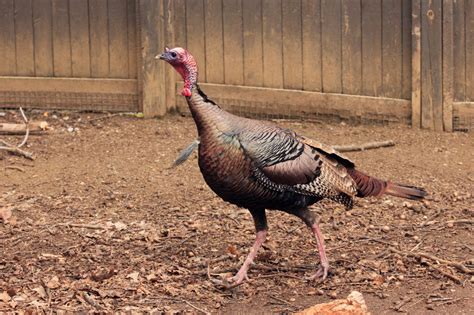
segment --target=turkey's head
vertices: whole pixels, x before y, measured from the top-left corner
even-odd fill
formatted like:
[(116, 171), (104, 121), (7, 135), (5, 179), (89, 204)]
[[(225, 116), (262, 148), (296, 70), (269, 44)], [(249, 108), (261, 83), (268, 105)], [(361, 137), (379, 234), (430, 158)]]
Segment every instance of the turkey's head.
[(165, 47), (165, 51), (161, 54), (154, 58), (163, 60), (167, 62), (174, 67), (177, 72), (181, 75), (184, 81), (184, 85), (183, 89), (181, 93), (183, 96), (190, 97), (191, 95), (191, 90), (194, 84), (197, 83), (198, 71), (197, 64), (194, 58), (188, 51), (181, 47), (177, 47), (170, 49), (167, 47)]

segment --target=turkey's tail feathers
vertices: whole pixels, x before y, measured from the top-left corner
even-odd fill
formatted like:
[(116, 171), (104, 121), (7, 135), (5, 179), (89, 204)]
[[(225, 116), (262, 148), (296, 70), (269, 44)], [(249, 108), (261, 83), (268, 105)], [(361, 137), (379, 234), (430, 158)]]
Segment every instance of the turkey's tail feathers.
[(385, 194), (408, 199), (417, 200), (423, 199), (427, 194), (425, 190), (417, 187), (393, 183), (385, 181), (372, 177), (352, 168), (353, 169), (348, 169), (349, 175), (353, 178), (356, 183), (357, 187), (357, 197), (366, 197), (373, 196), (378, 197)]
[(422, 188), (418, 187), (399, 184), (389, 183), (386, 190), (386, 194), (398, 197), (414, 200), (420, 200), (427, 196), (427, 192)]

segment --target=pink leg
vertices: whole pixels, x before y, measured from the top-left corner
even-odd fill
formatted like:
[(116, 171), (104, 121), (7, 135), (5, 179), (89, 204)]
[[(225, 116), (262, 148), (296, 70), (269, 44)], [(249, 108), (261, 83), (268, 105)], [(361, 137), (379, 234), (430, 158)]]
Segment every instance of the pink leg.
[(264, 242), (266, 238), (267, 232), (267, 230), (261, 230), (256, 233), (256, 239), (246, 259), (236, 275), (229, 280), (231, 282), (235, 285), (241, 284), (244, 280), (248, 280), (247, 271), (248, 271), (250, 266), (255, 258), (259, 249)]
[(311, 225), (312, 230), (317, 242), (319, 255), (320, 257), (320, 262), (321, 266), (317, 272), (308, 279), (313, 280), (321, 277), (321, 281), (327, 278), (329, 268), (329, 264), (325, 251), (324, 238), (322, 235), (321, 231), (317, 222), (316, 222)]

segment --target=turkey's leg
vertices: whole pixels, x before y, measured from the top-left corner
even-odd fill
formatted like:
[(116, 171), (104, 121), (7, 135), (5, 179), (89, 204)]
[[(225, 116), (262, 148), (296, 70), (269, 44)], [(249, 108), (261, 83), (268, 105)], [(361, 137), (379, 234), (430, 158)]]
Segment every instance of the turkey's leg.
[(266, 239), (267, 231), (268, 230), (265, 209), (259, 210), (250, 210), (255, 223), (256, 231), (256, 238), (254, 243), (250, 251), (243, 264), (235, 276), (229, 280), (235, 285), (241, 284), (244, 280), (248, 280), (248, 276), (247, 273), (255, 258), (259, 249)]
[(318, 248), (318, 252), (320, 257), (320, 267), (314, 275), (307, 278), (313, 280), (319, 278), (322, 280), (326, 279), (328, 274), (329, 268), (329, 262), (326, 255), (325, 250), (324, 238), (322, 234), (318, 224), (318, 220), (315, 214), (305, 207), (304, 209), (300, 209), (292, 213), (302, 219), (311, 229), (316, 239)]
[(329, 263), (326, 255), (325, 250), (324, 238), (321, 232), (318, 224), (316, 220), (312, 225), (311, 228), (316, 239), (318, 248), (318, 252), (320, 257), (320, 263), (321, 265), (317, 272), (313, 275), (308, 278), (308, 279), (312, 280), (317, 278), (321, 278), (321, 280), (325, 280), (327, 277), (329, 269)]

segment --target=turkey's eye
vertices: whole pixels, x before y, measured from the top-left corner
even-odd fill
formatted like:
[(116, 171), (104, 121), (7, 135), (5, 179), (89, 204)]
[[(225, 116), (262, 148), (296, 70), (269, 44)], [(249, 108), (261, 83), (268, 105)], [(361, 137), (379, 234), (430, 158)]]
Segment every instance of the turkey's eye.
[(176, 52), (171, 52), (171, 56), (174, 58), (176, 58), (177, 54)]

